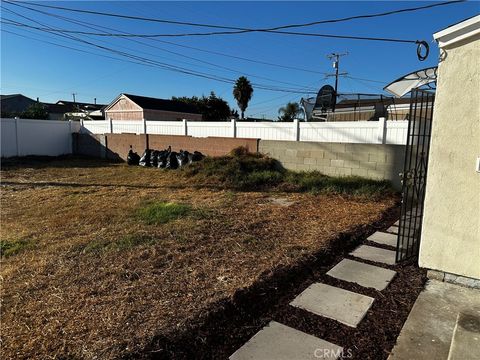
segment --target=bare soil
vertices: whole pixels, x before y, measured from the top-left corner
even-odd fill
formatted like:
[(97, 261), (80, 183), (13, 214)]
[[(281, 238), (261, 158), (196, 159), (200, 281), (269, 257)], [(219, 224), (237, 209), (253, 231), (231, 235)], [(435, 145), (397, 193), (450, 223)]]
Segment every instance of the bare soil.
[[(334, 195), (316, 195), (305, 193), (237, 192), (214, 187), (199, 187), (178, 172), (128, 166), (87, 159), (68, 159), (53, 161), (30, 161), (6, 166), (2, 169), (1, 240), (8, 242), (22, 241), (29, 245), (15, 254), (2, 258), (1, 276), (2, 283), (1, 326), (3, 358), (63, 358), (110, 359), (123, 357), (208, 358), (225, 358), (261, 326), (283, 300), (298, 290), (309, 276), (321, 276), (315, 266), (329, 263), (364, 236), (392, 219), (399, 199), (391, 195), (376, 200)], [(168, 201), (190, 205), (197, 210), (194, 215), (161, 225), (146, 225), (135, 215), (138, 208), (153, 201)], [(109, 246), (127, 237), (154, 239), (128, 248)], [(251, 315), (265, 314), (252, 323)], [(222, 341), (211, 340), (223, 336)]]

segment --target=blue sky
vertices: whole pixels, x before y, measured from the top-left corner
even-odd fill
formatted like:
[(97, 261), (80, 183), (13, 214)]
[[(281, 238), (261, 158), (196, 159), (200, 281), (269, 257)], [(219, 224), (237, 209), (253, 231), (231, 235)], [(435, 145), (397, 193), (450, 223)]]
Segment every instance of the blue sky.
[[(438, 64), (438, 48), (432, 40), (433, 33), (480, 12), (480, 2), (469, 2), (379, 18), (355, 20), (343, 23), (319, 25), (291, 30), (332, 34), (422, 40), (429, 42), (431, 49), (430, 57), (422, 63), (417, 58), (415, 44), (407, 44), (288, 36), (265, 33), (255, 33), (202, 37), (157, 38), (168, 43), (145, 39), (130, 40), (82, 35), (74, 35), (84, 40), (156, 61), (232, 80), (244, 74), (255, 84), (286, 88), (310, 88), (317, 89), (326, 84), (333, 84), (333, 78), (325, 78), (324, 74), (333, 72), (332, 64), (325, 55), (334, 52), (348, 52), (349, 56), (341, 57), (341, 71), (347, 71), (350, 77), (373, 80), (369, 81), (347, 78), (340, 78), (339, 92), (381, 93), (385, 84), (409, 72)], [(109, 103), (121, 92), (164, 98), (176, 96), (208, 95), (211, 90), (229, 102), (231, 107), (237, 107), (232, 95), (232, 84), (219, 82), (154, 67), (130, 63), (120, 56), (45, 32), (2, 24), (1, 43), (1, 94), (18, 93), (47, 102), (54, 102), (60, 99), (71, 99), (74, 91), (78, 101), (88, 102)], [(126, 1), (88, 2), (70, 1), (66, 2), (40, 2), (45, 4), (152, 18), (253, 28), (315, 21), (427, 5), (433, 2), (395, 1), (371, 2), (364, 1), (310, 2), (133, 2)], [(85, 22), (115, 29), (119, 32), (152, 34), (212, 31), (204, 28), (145, 22), (75, 13), (45, 8), (36, 9), (70, 18), (82, 24), (76, 24), (2, 2), (2, 6), (50, 27), (63, 29), (102, 32), (85, 28)], [(290, 101), (298, 101), (304, 94), (266, 91), (254, 87), (254, 95), (246, 112), (248, 116), (276, 118), (279, 107)], [(315, 71), (310, 72), (265, 65), (204, 52), (182, 46), (191, 47), (281, 65)], [(39, 26), (31, 21), (2, 9), (2, 18)], [(37, 40), (42, 40), (91, 52), (96, 55), (55, 46)], [(30, 38), (21, 37), (5, 31), (13, 32)]]

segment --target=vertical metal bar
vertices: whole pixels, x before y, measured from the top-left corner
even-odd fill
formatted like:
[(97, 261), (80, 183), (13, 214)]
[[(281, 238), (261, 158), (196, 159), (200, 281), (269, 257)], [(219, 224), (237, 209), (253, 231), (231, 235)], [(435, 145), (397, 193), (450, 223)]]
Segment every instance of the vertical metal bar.
[[(419, 248), (421, 239), (421, 233), (423, 225), (424, 204), (425, 198), (426, 185), (428, 169), (428, 163), (430, 143), (433, 115), (434, 98), (434, 94), (429, 93), (427, 104), (427, 108), (425, 120), (426, 123), (424, 133), (424, 142), (422, 146), (422, 149), (424, 153), (424, 170), (423, 179), (422, 196), (420, 208), (418, 236), (418, 240), (415, 249), (415, 254), (418, 255)], [(430, 103), (430, 109), (428, 107)]]
[[(409, 247), (409, 257), (415, 256), (415, 249), (419, 239), (419, 232), (417, 227), (418, 217), (418, 209), (422, 202), (421, 185), (422, 178), (421, 159), (424, 143), (424, 135), (426, 123), (425, 120), (427, 116), (428, 106), (428, 93), (421, 91), (421, 104), (420, 113), (418, 117), (419, 122), (417, 136), (417, 147), (415, 157), (415, 170), (414, 187), (415, 185), (414, 194), (416, 201), (415, 212), (413, 209), (414, 204), (412, 201), (412, 208), (411, 213), (413, 217), (413, 226), (412, 243)], [(420, 146), (422, 146), (422, 151), (420, 151)], [(420, 145), (420, 140), (423, 144)], [(419, 150), (421, 155), (419, 157)]]
[(396, 262), (403, 260), (403, 254), (405, 231), (406, 210), (406, 206), (408, 190), (407, 173), (408, 175), (409, 167), (408, 169), (409, 163), (410, 152), (412, 137), (411, 138), (412, 119), (413, 115), (416, 104), (414, 104), (416, 97), (416, 92), (412, 91), (411, 97), (410, 110), (410, 116), (408, 124), (407, 135), (407, 141), (405, 151), (405, 155), (403, 171), (402, 195), (402, 199), (401, 212), (399, 222), (399, 232), (397, 237), (397, 241)]
[[(410, 164), (409, 169), (412, 170), (411, 186), (409, 187), (408, 192), (411, 193), (406, 204), (406, 213), (407, 219), (408, 228), (405, 228), (406, 236), (406, 245), (405, 258), (409, 258), (410, 254), (410, 250), (412, 223), (412, 203), (414, 202), (415, 194), (415, 179), (416, 175), (415, 172), (416, 164), (415, 151), (418, 146), (417, 144), (418, 140), (416, 136), (418, 123), (417, 120), (418, 96), (418, 92), (416, 92), (415, 112), (412, 118), (412, 131), (411, 135), (412, 139), (412, 143), (410, 157)], [(421, 108), (421, 101), (420, 106)]]
[(410, 120), (412, 125), (411, 130), (409, 135), (411, 139), (409, 149), (409, 159), (408, 170), (411, 174), (411, 180), (407, 187), (405, 207), (405, 222), (403, 244), (404, 250), (405, 248), (403, 259), (408, 258), (409, 254), (410, 241), (411, 233), (411, 206), (414, 196), (414, 176), (415, 172), (411, 170), (415, 168), (414, 152), (417, 140), (415, 136), (417, 129), (417, 123), (419, 100), (419, 92), (416, 90), (414, 93), (415, 98), (414, 103), (414, 110)]

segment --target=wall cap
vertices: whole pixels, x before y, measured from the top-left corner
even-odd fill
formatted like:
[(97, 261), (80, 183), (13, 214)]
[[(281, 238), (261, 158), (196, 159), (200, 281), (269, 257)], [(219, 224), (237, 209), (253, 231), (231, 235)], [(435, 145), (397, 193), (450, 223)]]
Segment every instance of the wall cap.
[(480, 15), (478, 15), (473, 17), (456, 24), (448, 27), (444, 29), (433, 34), (433, 38), (437, 41), (440, 48), (444, 47), (465, 39), (473, 36), (480, 33)]

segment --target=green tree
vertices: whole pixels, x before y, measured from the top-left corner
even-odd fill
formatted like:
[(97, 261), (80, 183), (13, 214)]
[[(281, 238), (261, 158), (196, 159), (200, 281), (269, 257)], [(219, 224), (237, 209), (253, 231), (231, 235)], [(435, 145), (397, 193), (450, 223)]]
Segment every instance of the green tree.
[(216, 96), (212, 90), (209, 97), (201, 96), (203, 97), (192, 96), (194, 97), (172, 97), (172, 101), (173, 100), (181, 101), (194, 106), (201, 115), (202, 113), (202, 120), (207, 121), (224, 121), (229, 119), (232, 110), (230, 108), (228, 104), (225, 100), (221, 98)]
[(249, 80), (246, 77), (242, 76), (236, 80), (233, 90), (233, 95), (237, 102), (238, 106), (241, 111), (241, 119), (244, 119), (244, 113), (248, 106), (248, 104), (252, 97), (253, 93), (253, 88)]
[(281, 115), (278, 117), (278, 121), (285, 122), (290, 122), (297, 118), (298, 118), (298, 116), (302, 114), (302, 110), (299, 104), (295, 102), (289, 102), (284, 106), (279, 109), (278, 112)]
[(25, 111), (21, 113), (21, 118), (30, 119), (48, 119), (49, 114), (46, 108), (43, 104), (37, 102), (29, 106)]

